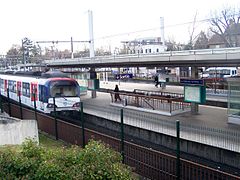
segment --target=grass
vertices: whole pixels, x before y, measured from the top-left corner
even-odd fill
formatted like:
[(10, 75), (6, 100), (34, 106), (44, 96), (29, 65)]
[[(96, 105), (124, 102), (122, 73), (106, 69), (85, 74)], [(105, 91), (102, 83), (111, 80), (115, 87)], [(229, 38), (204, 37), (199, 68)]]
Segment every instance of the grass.
[(50, 136), (42, 133), (39, 133), (39, 142), (40, 146), (41, 146), (49, 148), (54, 148), (52, 149), (59, 148), (67, 145), (66, 144), (66, 143), (63, 142), (58, 140), (58, 141), (50, 137), (48, 137)]
[[(61, 141), (58, 141), (52, 138), (48, 135), (43, 133), (39, 133), (39, 145), (43, 147), (54, 149), (56, 149), (64, 146), (68, 146), (67, 144)], [(4, 150), (9, 149), (16, 151), (19, 151), (20, 150), (20, 146), (18, 145), (2, 145), (4, 146), (0, 146), (0, 150)]]

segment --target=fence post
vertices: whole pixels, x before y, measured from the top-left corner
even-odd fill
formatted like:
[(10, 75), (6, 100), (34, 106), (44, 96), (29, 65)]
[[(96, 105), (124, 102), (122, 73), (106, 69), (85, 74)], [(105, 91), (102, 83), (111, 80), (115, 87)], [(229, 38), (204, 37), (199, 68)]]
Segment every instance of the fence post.
[(37, 115), (36, 102), (36, 95), (37, 94), (33, 93), (34, 103), (34, 109), (35, 119), (38, 123), (37, 119)]
[(9, 89), (7, 87), (7, 93), (8, 105), (9, 115), (11, 118), (11, 106), (10, 102)]
[(80, 102), (81, 110), (81, 118), (82, 132), (82, 145), (84, 149), (85, 147), (85, 134), (84, 121), (83, 105), (83, 102)]
[(181, 167), (180, 162), (180, 123), (178, 119), (176, 122), (176, 142), (177, 140), (176, 147), (176, 170), (177, 180), (180, 180), (180, 165)]
[(121, 109), (121, 152), (122, 158), (122, 162), (123, 164), (125, 160), (124, 147), (124, 128), (123, 113), (123, 109)]
[(57, 117), (56, 111), (55, 98), (54, 96), (53, 98), (54, 112), (55, 128), (55, 139), (58, 140), (58, 136), (57, 123), (57, 119), (56, 115)]
[(3, 113), (3, 107), (2, 100), (1, 89), (0, 92), (0, 103), (1, 113)]
[(22, 108), (21, 97), (20, 90), (18, 90), (19, 101), (20, 113), (20, 118), (23, 119), (23, 113)]

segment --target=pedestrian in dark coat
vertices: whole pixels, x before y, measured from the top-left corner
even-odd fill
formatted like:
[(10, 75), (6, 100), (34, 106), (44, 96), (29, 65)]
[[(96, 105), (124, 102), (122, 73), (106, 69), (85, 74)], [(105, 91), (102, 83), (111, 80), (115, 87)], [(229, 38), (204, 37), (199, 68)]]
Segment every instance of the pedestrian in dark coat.
[(154, 80), (155, 82), (155, 87), (158, 87), (159, 82), (158, 77), (158, 75), (156, 75)]
[(119, 93), (119, 89), (118, 85), (116, 85), (114, 90), (115, 94), (115, 103), (117, 100), (121, 101), (121, 99)]

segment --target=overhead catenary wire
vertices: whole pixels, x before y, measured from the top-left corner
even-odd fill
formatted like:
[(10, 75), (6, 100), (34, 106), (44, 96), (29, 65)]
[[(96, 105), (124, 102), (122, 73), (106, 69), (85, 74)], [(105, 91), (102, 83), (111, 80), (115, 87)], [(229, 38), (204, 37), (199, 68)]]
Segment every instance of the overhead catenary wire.
[[(123, 36), (128, 35), (139, 33), (151, 31), (158, 30), (162, 28), (164, 27), (155, 27), (146, 29), (139, 30), (128, 32), (119, 33), (105, 36), (94, 38), (92, 41), (101, 40), (107, 39), (115, 37), (119, 37)], [(164, 26), (165, 29), (166, 28), (170, 28), (180, 26), (186, 25), (194, 23), (194, 21), (190, 21), (188, 22), (180, 23)], [(54, 44), (63, 43), (67, 43), (72, 42), (70, 41), (61, 41), (55, 40), (57, 41), (36, 41), (36, 43), (50, 43)], [(201, 23), (208, 22), (216, 18), (206, 18), (204, 19), (200, 19), (202, 20), (195, 21), (195, 23)], [(90, 40), (86, 41), (88, 40), (84, 41), (72, 41), (74, 43), (91, 43), (91, 42)], [(228, 15), (229, 17), (234, 16), (240, 16), (240, 13), (235, 13), (237, 14), (230, 14)], [(220, 19), (224, 17), (219, 17)]]
[[(157, 26), (159, 27), (155, 27), (146, 29), (139, 30), (128, 32), (121, 33), (109, 35), (95, 38), (93, 39), (96, 40), (106, 39), (110, 38), (123, 36), (133, 34), (144, 32), (158, 30), (162, 28), (162, 27)], [(186, 25), (194, 23), (195, 22), (194, 21), (190, 21), (188, 22), (187, 22), (175, 24), (164, 26), (164, 28), (170, 28), (180, 26)], [(201, 23), (208, 22), (216, 18), (206, 18), (204, 19), (200, 19), (202, 20), (195, 21), (197, 23)], [(228, 17), (235, 16), (240, 16), (240, 13), (235, 13), (237, 14), (232, 14), (228, 15)], [(220, 19), (224, 17), (219, 17)]]

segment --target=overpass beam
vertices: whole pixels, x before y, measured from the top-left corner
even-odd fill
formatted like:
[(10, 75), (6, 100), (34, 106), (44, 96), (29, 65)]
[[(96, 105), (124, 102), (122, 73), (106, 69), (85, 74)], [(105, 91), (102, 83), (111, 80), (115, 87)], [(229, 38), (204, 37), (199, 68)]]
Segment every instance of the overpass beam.
[[(195, 115), (198, 114), (199, 110), (199, 105), (196, 103), (191, 103), (191, 114)], [(194, 79), (198, 79), (198, 67), (194, 66), (192, 66), (191, 69), (191, 78)]]

